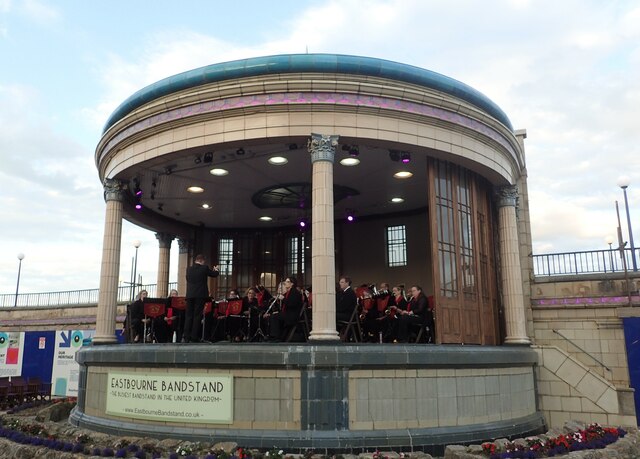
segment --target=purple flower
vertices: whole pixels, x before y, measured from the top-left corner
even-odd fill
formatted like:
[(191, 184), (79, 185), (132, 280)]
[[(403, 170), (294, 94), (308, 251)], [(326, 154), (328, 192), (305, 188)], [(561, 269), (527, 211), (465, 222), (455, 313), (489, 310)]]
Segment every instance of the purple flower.
[(175, 452), (170, 454), (169, 459), (179, 459), (179, 456)]
[(102, 455), (104, 457), (113, 457), (114, 455), (114, 451), (110, 448), (105, 448), (102, 452), (101, 456)]
[(134, 456), (139, 459), (146, 459), (146, 453), (142, 450), (137, 450)]
[(115, 454), (115, 457), (120, 458), (124, 458), (127, 456), (127, 452), (125, 448), (121, 448), (117, 450)]
[(127, 451), (135, 453), (136, 452), (140, 449), (138, 445), (134, 444), (130, 444)]
[(81, 443), (76, 443), (73, 448), (72, 452), (77, 453), (85, 452), (84, 451), (84, 445)]

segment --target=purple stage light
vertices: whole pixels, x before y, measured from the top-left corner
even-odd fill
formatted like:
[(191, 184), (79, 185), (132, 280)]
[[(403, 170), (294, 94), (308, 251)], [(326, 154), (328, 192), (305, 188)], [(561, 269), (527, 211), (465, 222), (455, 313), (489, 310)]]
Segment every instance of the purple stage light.
[(135, 205), (135, 209), (137, 210), (141, 210), (142, 208), (142, 204), (138, 203)]
[(353, 215), (349, 215), (348, 214), (347, 219), (349, 222), (353, 222), (354, 221), (354, 217)]

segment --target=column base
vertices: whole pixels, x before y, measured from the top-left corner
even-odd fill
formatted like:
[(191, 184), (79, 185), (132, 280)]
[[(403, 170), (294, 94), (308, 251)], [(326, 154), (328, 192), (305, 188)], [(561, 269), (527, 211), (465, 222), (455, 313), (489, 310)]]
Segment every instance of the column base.
[(112, 335), (109, 335), (105, 336), (94, 336), (92, 339), (92, 344), (97, 345), (104, 345), (117, 344), (118, 342), (116, 337)]
[(524, 336), (526, 337), (509, 337), (505, 338), (504, 344), (507, 345), (531, 345), (531, 341), (528, 337)]
[(335, 329), (327, 329), (317, 330), (313, 329), (309, 336), (309, 341), (339, 341), (340, 337), (338, 333)]

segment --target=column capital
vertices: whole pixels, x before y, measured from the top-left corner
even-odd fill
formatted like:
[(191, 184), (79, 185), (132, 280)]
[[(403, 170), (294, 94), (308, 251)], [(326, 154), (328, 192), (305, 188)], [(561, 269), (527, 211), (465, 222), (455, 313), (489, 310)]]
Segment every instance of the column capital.
[(155, 234), (156, 238), (159, 242), (159, 248), (170, 248), (171, 246), (172, 241), (174, 238), (174, 236), (168, 233), (159, 232)]
[(496, 203), (498, 207), (508, 207), (506, 206), (516, 207), (519, 198), (518, 191), (518, 187), (515, 185), (508, 185), (504, 186), (494, 187), (494, 195)]
[(312, 133), (307, 145), (308, 150), (311, 155), (311, 162), (313, 163), (317, 161), (326, 161), (334, 163), (335, 149), (338, 144), (339, 135), (327, 135)]
[(189, 252), (190, 245), (190, 241), (187, 239), (178, 238), (179, 253), (183, 254)]
[(122, 202), (124, 199), (124, 195), (126, 188), (126, 184), (120, 180), (114, 179), (105, 178), (103, 182), (104, 196), (105, 201), (117, 201)]

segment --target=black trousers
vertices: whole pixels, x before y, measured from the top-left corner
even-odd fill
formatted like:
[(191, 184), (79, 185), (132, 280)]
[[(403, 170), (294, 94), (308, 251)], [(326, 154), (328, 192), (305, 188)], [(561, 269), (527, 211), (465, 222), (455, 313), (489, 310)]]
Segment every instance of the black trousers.
[(206, 303), (207, 298), (186, 298), (187, 303), (183, 333), (183, 340), (186, 342), (197, 342), (201, 340), (202, 330), (202, 317), (205, 301)]

